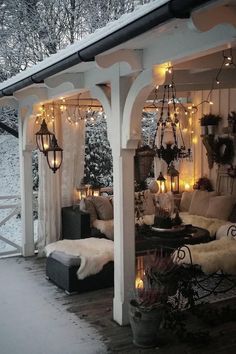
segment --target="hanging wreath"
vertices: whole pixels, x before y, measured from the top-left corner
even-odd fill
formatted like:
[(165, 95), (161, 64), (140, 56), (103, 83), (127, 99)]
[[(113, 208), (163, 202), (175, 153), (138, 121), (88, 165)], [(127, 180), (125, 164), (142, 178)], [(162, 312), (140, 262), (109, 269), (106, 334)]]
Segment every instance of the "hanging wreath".
[(227, 137), (218, 137), (214, 144), (214, 161), (219, 164), (221, 164), (223, 165), (232, 163), (232, 161), (234, 157), (234, 146), (233, 141), (231, 138)]

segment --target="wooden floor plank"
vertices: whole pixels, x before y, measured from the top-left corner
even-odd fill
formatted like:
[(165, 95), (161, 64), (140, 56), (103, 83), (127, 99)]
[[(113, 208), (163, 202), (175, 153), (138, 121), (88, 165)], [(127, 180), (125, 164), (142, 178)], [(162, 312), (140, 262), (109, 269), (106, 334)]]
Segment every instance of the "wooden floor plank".
[[(103, 289), (82, 294), (78, 294), (69, 296), (65, 294), (63, 290), (59, 289), (53, 284), (45, 279), (45, 260), (34, 257), (18, 260), (25, 263), (25, 269), (33, 275), (43, 286), (47, 286), (49, 291), (54, 295), (56, 301), (67, 311), (85, 320), (95, 328), (102, 336), (108, 348), (110, 353), (125, 353), (123, 354), (135, 353), (146, 354), (158, 352), (158, 354), (223, 354), (231, 354), (236, 353), (236, 322), (231, 322), (225, 323), (220, 326), (212, 327), (201, 324), (200, 328), (204, 328), (210, 331), (212, 339), (208, 346), (201, 346), (191, 345), (187, 343), (167, 343), (158, 348), (146, 349), (141, 349), (135, 346), (132, 341), (132, 334), (130, 326), (121, 327), (114, 322), (112, 318), (113, 292), (113, 288)], [(236, 298), (226, 301), (220, 303), (222, 304), (233, 304), (236, 308)], [(217, 303), (213, 305), (217, 307), (221, 305)], [(197, 329), (198, 324), (195, 325)]]

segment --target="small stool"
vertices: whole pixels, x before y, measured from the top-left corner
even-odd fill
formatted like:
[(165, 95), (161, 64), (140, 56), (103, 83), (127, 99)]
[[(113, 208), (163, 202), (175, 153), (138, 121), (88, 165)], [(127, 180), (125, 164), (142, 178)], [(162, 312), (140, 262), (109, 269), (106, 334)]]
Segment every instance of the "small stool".
[(85, 292), (113, 286), (114, 284), (114, 262), (111, 261), (107, 263), (99, 273), (92, 275), (81, 280), (77, 276), (77, 272), (79, 268), (81, 260), (80, 257), (66, 254), (64, 252), (54, 251), (47, 257), (46, 264), (46, 277), (59, 287), (63, 289), (68, 294)]

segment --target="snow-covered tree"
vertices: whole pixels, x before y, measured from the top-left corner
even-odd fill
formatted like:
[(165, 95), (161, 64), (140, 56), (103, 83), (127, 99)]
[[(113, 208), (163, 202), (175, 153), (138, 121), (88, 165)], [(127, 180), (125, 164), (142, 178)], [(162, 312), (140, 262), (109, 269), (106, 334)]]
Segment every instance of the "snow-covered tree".
[(84, 178), (84, 182), (88, 184), (92, 184), (94, 186), (108, 186), (112, 185), (113, 180), (112, 175), (112, 155), (110, 145), (107, 136), (107, 126), (104, 114), (96, 113), (94, 121), (88, 119), (86, 125), (85, 150), (85, 163)]

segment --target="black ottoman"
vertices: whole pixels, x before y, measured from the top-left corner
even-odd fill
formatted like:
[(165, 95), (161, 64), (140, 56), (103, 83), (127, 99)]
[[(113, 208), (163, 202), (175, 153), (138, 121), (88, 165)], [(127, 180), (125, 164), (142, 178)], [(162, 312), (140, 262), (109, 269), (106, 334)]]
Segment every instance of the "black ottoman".
[(73, 292), (81, 293), (86, 291), (90, 291), (113, 286), (114, 284), (114, 262), (108, 262), (99, 273), (90, 276), (82, 280), (78, 279), (76, 274), (80, 264), (80, 257), (71, 256), (59, 251), (55, 251), (50, 254), (47, 258), (46, 263), (46, 277), (59, 287), (63, 289), (68, 294), (75, 293)]

